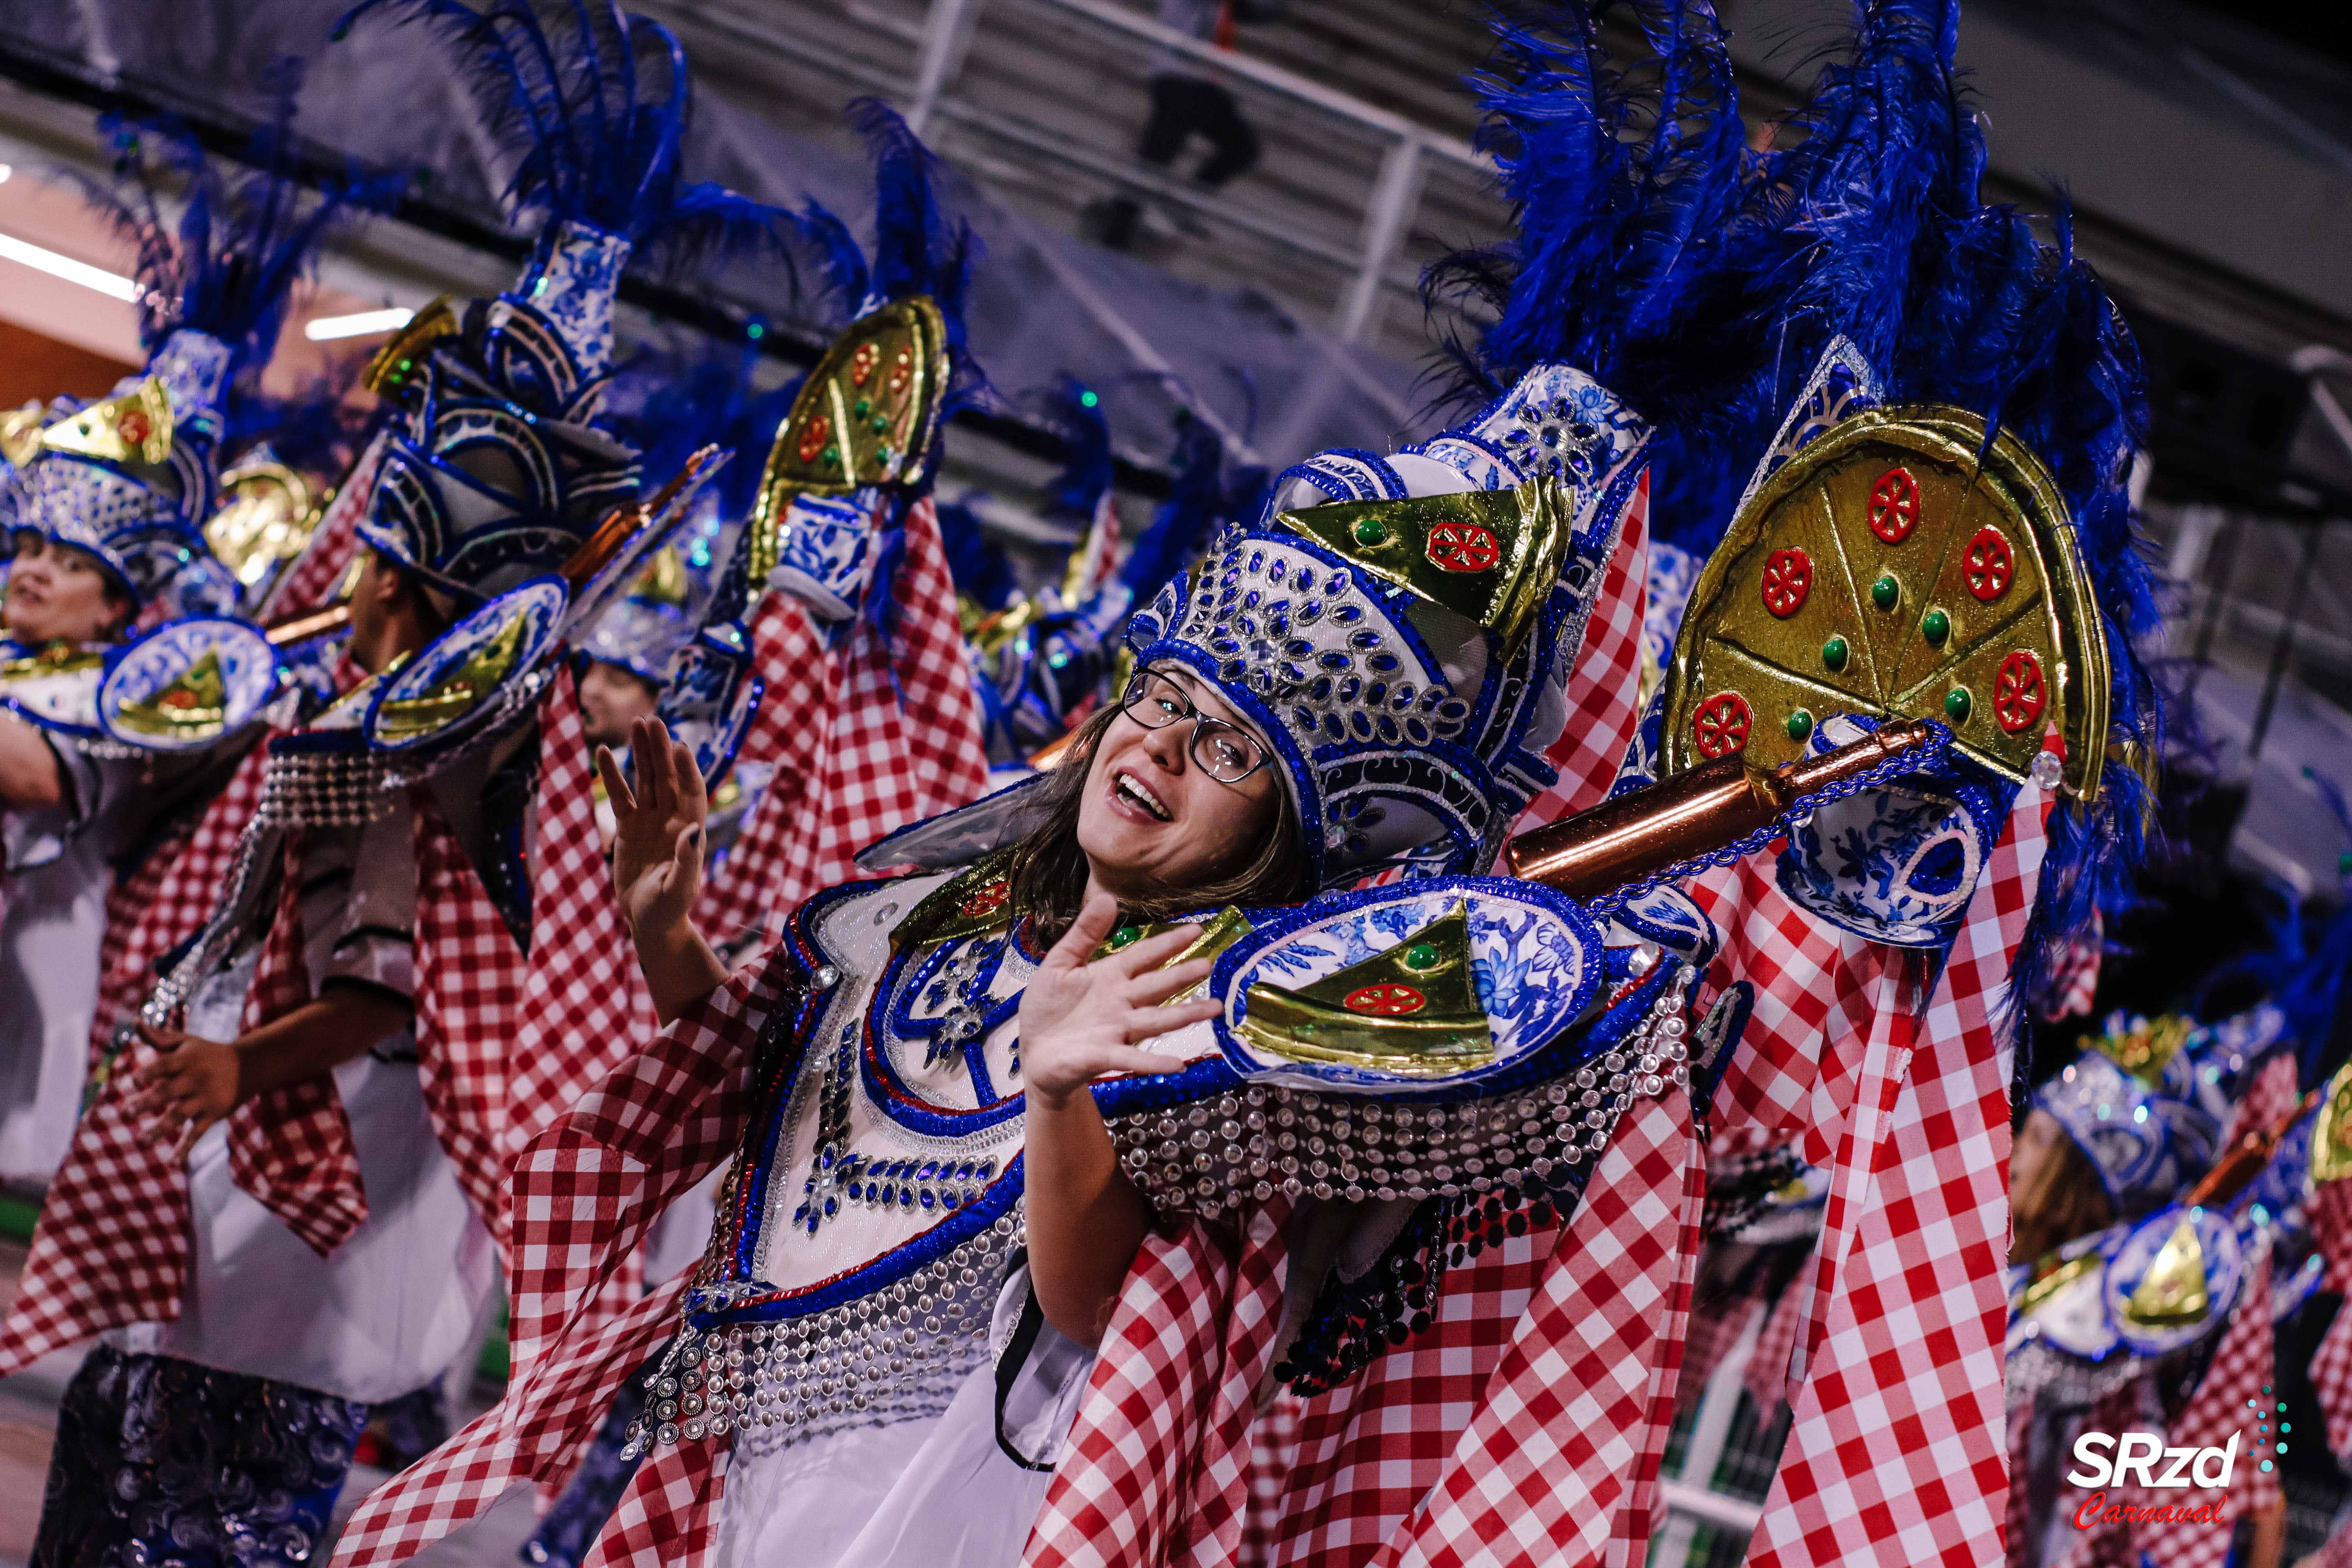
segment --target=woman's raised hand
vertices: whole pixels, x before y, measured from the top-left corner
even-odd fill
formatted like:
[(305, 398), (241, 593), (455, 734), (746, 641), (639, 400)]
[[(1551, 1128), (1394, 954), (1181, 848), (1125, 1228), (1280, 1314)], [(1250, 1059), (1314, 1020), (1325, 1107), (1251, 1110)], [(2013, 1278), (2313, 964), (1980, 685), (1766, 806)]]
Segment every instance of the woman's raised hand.
[(1183, 1065), (1168, 1057), (1138, 1048), (1138, 1043), (1213, 1016), (1222, 1009), (1213, 998), (1161, 1005), (1207, 976), (1213, 966), (1208, 960), (1194, 960), (1163, 970), (1157, 966), (1197, 940), (1200, 928), (1188, 926), (1141, 941), (1091, 963), (1087, 960), (1118, 924), (1118, 901), (1106, 893), (1092, 891), (1074, 922), (1027, 984), (1019, 1009), (1023, 1079), (1027, 1096), (1052, 1105), (1065, 1104), (1104, 1074), (1130, 1071), (1164, 1074)]
[(617, 760), (607, 747), (598, 747), (595, 760), (618, 826), (613, 847), (613, 883), (625, 921), (641, 937), (682, 930), (703, 882), (703, 827), (709, 809), (703, 780), (688, 748), (674, 742), (659, 720), (639, 719), (632, 723), (630, 748), (636, 787), (624, 780)]

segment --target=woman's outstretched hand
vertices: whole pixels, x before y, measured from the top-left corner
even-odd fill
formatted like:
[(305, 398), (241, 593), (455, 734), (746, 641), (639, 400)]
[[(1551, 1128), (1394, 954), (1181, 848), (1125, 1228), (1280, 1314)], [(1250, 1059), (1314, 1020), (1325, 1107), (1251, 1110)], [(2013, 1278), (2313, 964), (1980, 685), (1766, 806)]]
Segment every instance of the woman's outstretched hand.
[(702, 884), (702, 837), (709, 808), (704, 783), (688, 748), (674, 742), (659, 720), (639, 719), (632, 723), (630, 748), (636, 782), (634, 790), (609, 748), (599, 746), (595, 760), (617, 823), (612, 859), (614, 890), (622, 913), (633, 932), (670, 934), (685, 924)]
[(657, 1017), (665, 1026), (727, 981), (727, 971), (689, 918), (703, 882), (704, 826), (709, 806), (704, 782), (688, 748), (673, 742), (666, 727), (656, 720), (638, 719), (631, 729), (635, 789), (624, 777), (610, 749), (599, 746), (595, 760), (616, 818), (612, 870), (616, 900), (634, 941)]
[(1024, 1091), (1032, 1102), (1064, 1105), (1104, 1074), (1132, 1071), (1164, 1074), (1182, 1065), (1170, 1058), (1137, 1048), (1139, 1043), (1213, 1016), (1222, 1009), (1213, 998), (1161, 1005), (1207, 976), (1213, 966), (1208, 960), (1193, 960), (1161, 971), (1158, 966), (1198, 939), (1200, 928), (1188, 926), (1141, 941), (1093, 963), (1087, 961), (1118, 924), (1118, 901), (1106, 893), (1092, 891), (1074, 922), (1027, 984), (1018, 1012)]

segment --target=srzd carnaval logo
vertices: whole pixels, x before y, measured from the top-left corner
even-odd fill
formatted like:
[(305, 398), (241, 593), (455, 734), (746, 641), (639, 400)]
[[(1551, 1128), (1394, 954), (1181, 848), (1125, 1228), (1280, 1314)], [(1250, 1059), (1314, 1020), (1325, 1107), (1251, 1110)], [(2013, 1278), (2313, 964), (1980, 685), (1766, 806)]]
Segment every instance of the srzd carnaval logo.
[(2242, 1433), (2232, 1433), (2226, 1446), (2202, 1447), (2166, 1447), (2160, 1435), (2135, 1430), (2117, 1435), (2093, 1431), (2079, 1435), (2072, 1450), (2076, 1466), (2064, 1479), (2076, 1487), (2096, 1489), (2133, 1485), (2148, 1491), (2194, 1488), (2209, 1495), (2197, 1503), (2137, 1503), (2112, 1501), (2106, 1489), (2094, 1490), (2075, 1510), (2073, 1522), (2078, 1530), (2116, 1523), (2224, 1523), (2224, 1500), (2235, 1469)]

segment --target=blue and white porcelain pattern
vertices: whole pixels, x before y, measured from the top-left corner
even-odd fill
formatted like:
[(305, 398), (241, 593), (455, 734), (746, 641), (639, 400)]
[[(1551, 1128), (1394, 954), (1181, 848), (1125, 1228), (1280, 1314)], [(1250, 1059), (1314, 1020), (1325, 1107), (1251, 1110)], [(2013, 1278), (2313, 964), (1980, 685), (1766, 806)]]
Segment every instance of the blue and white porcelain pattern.
[[(1440, 878), (1326, 897), (1262, 926), (1222, 954), (1210, 985), (1226, 1006), (1217, 1024), (1217, 1040), (1228, 1064), (1248, 1082), (1412, 1099), (1458, 1097), (1492, 1079), (1524, 1078), (1530, 1057), (1569, 1034), (1600, 990), (1602, 969), (1601, 931), (1577, 904), (1536, 884), (1500, 879)], [(1294, 991), (1384, 952), (1459, 907), (1466, 912), (1476, 987), (1492, 1032), (1496, 1056), (1490, 1063), (1434, 1078), (1411, 1078), (1339, 1063), (1294, 1060), (1271, 1054), (1241, 1034), (1250, 987), (1262, 983)]]
[(1651, 428), (1609, 389), (1572, 365), (1558, 363), (1537, 366), (1504, 395), (1464, 424), (1407, 452), (1441, 462), (1466, 476), (1475, 489), (1510, 489), (1538, 476), (1550, 475), (1586, 489), (1596, 489), (1646, 444)]
[(1666, 668), (1703, 561), (1699, 557), (1661, 540), (1649, 541), (1643, 638), (1644, 653), (1652, 668), (1661, 670)]
[(2081, 1362), (2100, 1363), (2116, 1351), (2121, 1342), (2108, 1308), (2106, 1270), (2111, 1258), (2128, 1235), (2127, 1226), (2116, 1226), (2072, 1241), (2059, 1249), (2058, 1261), (2061, 1268), (2090, 1256), (2094, 1262), (2026, 1311), (2017, 1308), (2034, 1276), (2034, 1265), (2019, 1266), (2012, 1279), (2012, 1307), (2005, 1342), (2005, 1355), (2012, 1355), (2029, 1344), (2042, 1345)]
[[(1878, 942), (1921, 948), (1942, 947), (1966, 907), (2005, 816), (2011, 791), (1988, 778), (1971, 777), (1964, 764), (1941, 763), (1913, 775), (1919, 788), (1868, 790), (1817, 808), (1796, 827), (1776, 867), (1780, 888), (1792, 900), (1833, 926)], [(1860, 738), (1868, 727), (1844, 715), (1818, 725), (1809, 745), (1817, 756)]]
[(818, 620), (832, 623), (847, 621), (864, 601), (875, 567), (877, 521), (885, 507), (880, 491), (866, 488), (839, 496), (795, 495), (789, 505), (779, 562), (770, 579), (771, 584), (795, 596)]
[[(125, 745), (153, 752), (202, 751), (256, 721), (278, 690), (278, 653), (259, 628), (247, 621), (226, 616), (190, 617), (159, 626), (135, 641), (112, 661), (100, 684), (97, 700), (100, 722), (109, 738)], [(124, 721), (125, 708), (151, 702), (209, 655), (217, 659), (224, 700), (218, 722), (185, 730), (146, 726)]]
[[(2126, 1349), (2143, 1356), (2161, 1355), (2200, 1340), (2225, 1321), (2242, 1292), (2246, 1276), (2246, 1260), (2235, 1228), (2220, 1211), (2168, 1205), (2133, 1226), (2116, 1247), (2104, 1271), (2104, 1299), (2114, 1331)], [(2137, 1320), (2126, 1308), (2166, 1245), (2184, 1223), (2195, 1236), (2203, 1262), (2206, 1310), (2189, 1321), (2152, 1322)]]
[(764, 683), (752, 674), (750, 639), (739, 623), (729, 621), (704, 629), (679, 655), (657, 700), (657, 713), (677, 741), (689, 748), (708, 788), (715, 788), (731, 768), (740, 744), (764, 695)]
[[(506, 593), (459, 620), (393, 675), (379, 681), (361, 727), (370, 748), (388, 753), (419, 755), (444, 752), (458, 745), (506, 712), (505, 698), (517, 687), (518, 678), (537, 667), (556, 646), (568, 595), (562, 578), (538, 577)], [(392, 704), (415, 701), (457, 673), (464, 665), (513, 630), (520, 624), (514, 652), (486, 688), (477, 689), (469, 705), (437, 723), (405, 735), (387, 722)]]
[[(97, 695), (103, 674), (103, 667), (89, 666), (51, 670), (36, 668), (0, 683), (0, 708), (42, 729), (79, 740), (99, 740), (104, 735), (99, 721)], [(0, 637), (0, 663), (27, 659), (35, 650)], [(110, 650), (90, 646), (82, 651), (106, 656)]]
[(1866, 359), (1851, 341), (1840, 336), (1827, 346), (1755, 469), (1732, 516), (1736, 518), (1768, 479), (1806, 446), (1846, 416), (1879, 406), (1885, 400), (1883, 384)]
[(563, 338), (581, 384), (601, 382), (610, 371), (614, 339), (614, 311), (619, 282), (632, 251), (631, 242), (624, 237), (568, 220), (558, 227), (543, 260), (523, 285), (523, 291)]

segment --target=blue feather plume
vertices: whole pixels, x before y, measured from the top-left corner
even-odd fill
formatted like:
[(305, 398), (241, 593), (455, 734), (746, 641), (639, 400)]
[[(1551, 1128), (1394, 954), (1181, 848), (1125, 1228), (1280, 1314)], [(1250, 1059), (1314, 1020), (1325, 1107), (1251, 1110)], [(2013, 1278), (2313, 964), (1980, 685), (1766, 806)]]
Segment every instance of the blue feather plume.
[(1155, 512), (1152, 521), (1139, 534), (1118, 572), (1138, 605), (1148, 604), (1164, 584), (1202, 554), (1215, 532), (1229, 518), (1255, 516), (1267, 473), (1261, 468), (1244, 468), (1229, 477), (1224, 468), (1223, 442), (1209, 423), (1180, 410), (1171, 492)]
[(680, 170), (681, 151), (691, 107), (690, 78), (682, 45), (662, 23), (623, 12), (613, 0), (551, 0), (551, 24), (530, 0), (499, 0), (480, 10), (460, 0), (362, 0), (335, 24), (339, 38), (362, 16), (379, 11), (434, 26), (455, 47), (474, 84), (493, 104), (492, 127), (521, 154), (502, 197), (515, 217), (542, 216), (542, 242), (564, 221), (616, 235), (671, 265), (708, 266), (743, 254), (781, 254), (784, 214), (712, 183), (686, 181)]
[(1110, 432), (1097, 396), (1075, 377), (1064, 374), (1054, 391), (1043, 399), (1048, 417), (1066, 437), (1068, 450), (1064, 466), (1045, 487), (1045, 515), (1087, 523), (1092, 521), (1097, 503), (1114, 483), (1115, 468)]
[[(290, 127), (301, 75), (298, 61), (281, 58), (272, 69), (273, 116), (255, 132), (240, 169), (226, 168), (208, 155), (192, 130), (169, 116), (135, 121), (110, 112), (100, 125), (115, 152), (112, 184), (76, 177), (104, 221), (135, 247), (142, 344), (152, 353), (174, 331), (189, 328), (229, 344), (238, 371), (267, 362), (275, 348), (296, 283), (330, 234), (362, 212), (385, 210), (406, 183), (400, 175), (365, 176), (353, 168), (312, 195), (295, 175), (296, 150)], [(168, 183), (184, 205), (176, 221), (164, 215), (162, 193)]]
[(935, 509), (950, 574), (959, 596), (987, 611), (1001, 610), (1010, 605), (1020, 591), (1016, 576), (1003, 547), (988, 533), (977, 515), (966, 505), (942, 502)]

